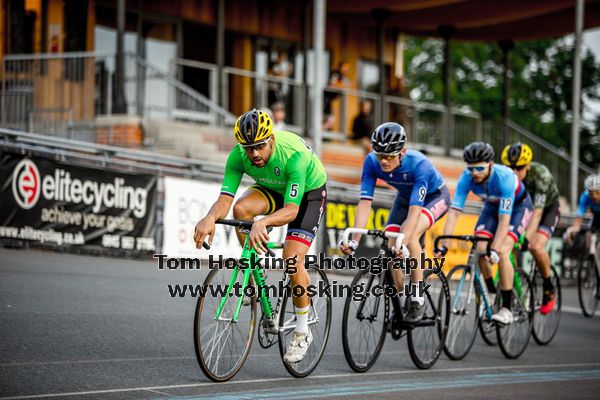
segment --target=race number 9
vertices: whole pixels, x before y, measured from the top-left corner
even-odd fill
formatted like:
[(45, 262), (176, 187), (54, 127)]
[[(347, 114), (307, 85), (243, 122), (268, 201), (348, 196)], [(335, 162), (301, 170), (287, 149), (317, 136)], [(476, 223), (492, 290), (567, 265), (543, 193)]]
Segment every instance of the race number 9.
[(419, 201), (422, 202), (423, 202), (426, 196), (426, 191), (425, 187), (421, 187), (419, 190)]
[(291, 198), (296, 198), (298, 194), (298, 190), (297, 190), (299, 185), (297, 184), (292, 184), (290, 188), (290, 192), (289, 195)]

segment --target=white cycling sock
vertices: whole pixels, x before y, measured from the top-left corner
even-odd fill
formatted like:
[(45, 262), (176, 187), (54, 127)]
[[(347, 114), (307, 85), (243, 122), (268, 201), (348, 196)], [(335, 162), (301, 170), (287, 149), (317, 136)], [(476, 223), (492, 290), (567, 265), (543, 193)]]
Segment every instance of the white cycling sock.
[(309, 332), (308, 325), (308, 317), (310, 305), (305, 307), (296, 307), (295, 309), (296, 321), (296, 325), (295, 332), (301, 333), (305, 333), (305, 334)]
[(399, 299), (400, 305), (403, 309), (404, 308), (406, 301), (407, 296), (405, 296), (403, 291), (399, 291), (397, 295)]
[(414, 283), (411, 283), (411, 293), (413, 301), (415, 301), (419, 303), (420, 306), (424, 305), (424, 296), (420, 293), (419, 292), (419, 285), (420, 284), (412, 282)]

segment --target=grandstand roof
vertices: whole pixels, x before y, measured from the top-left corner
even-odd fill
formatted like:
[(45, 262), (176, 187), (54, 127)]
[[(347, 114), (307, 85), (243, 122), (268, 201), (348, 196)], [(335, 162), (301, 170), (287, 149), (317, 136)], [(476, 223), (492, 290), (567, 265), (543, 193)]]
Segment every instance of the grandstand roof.
[[(400, 1), (380, 0), (327, 0), (327, 12), (333, 16), (339, 16), (354, 26), (375, 26), (375, 21), (370, 15), (373, 9), (385, 9), (390, 13), (385, 23), (386, 28), (413, 35), (428, 36), (440, 36), (440, 26), (451, 26), (456, 29), (451, 38), (480, 41), (494, 41), (506, 39), (537, 39), (545, 37), (559, 36), (573, 32), (575, 23), (575, 0), (509, 0), (496, 1), (476, 0), (404, 0)], [(600, 26), (600, 0), (586, 0), (585, 5), (584, 30)]]

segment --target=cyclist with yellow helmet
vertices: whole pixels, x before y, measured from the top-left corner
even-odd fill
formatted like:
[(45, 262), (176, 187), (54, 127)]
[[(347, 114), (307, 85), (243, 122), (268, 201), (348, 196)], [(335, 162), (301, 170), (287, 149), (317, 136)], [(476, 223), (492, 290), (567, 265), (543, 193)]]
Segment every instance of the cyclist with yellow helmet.
[[(232, 207), (235, 219), (253, 221), (256, 216), (267, 215), (254, 223), (249, 236), (250, 245), (260, 254), (266, 252), (265, 245), (268, 241), (267, 226), (288, 226), (283, 253), (283, 259), (296, 258), (296, 272), (290, 275), (292, 286), (300, 285), (306, 288), (310, 283), (308, 275), (304, 268), (304, 258), (316, 235), (325, 206), (327, 176), (321, 161), (303, 139), (293, 133), (284, 131), (273, 131), (273, 122), (265, 112), (254, 109), (239, 116), (234, 128), (234, 135), (238, 143), (231, 152), (227, 161), (220, 196), (205, 217), (196, 225), (194, 239), (199, 250), (206, 237), (212, 243), (215, 230), (215, 221), (226, 216), (230, 209), (244, 173), (253, 178), (257, 184), (250, 187)], [(297, 322), (290, 345), (284, 357), (284, 362), (293, 363), (301, 361), (312, 341), (312, 335), (308, 326), (309, 296), (293, 297)], [(243, 238), (237, 233), (241, 243)]]
[(501, 157), (502, 163), (513, 169), (518, 177), (523, 183), (533, 199), (533, 214), (526, 231), (526, 239), (528, 243), (528, 247), (543, 277), (543, 296), (542, 305), (540, 310), (543, 315), (547, 314), (554, 308), (554, 289), (551, 278), (550, 258), (546, 248), (546, 244), (556, 229), (560, 216), (559, 193), (557, 185), (549, 169), (541, 163), (532, 161), (533, 153), (530, 147), (524, 143), (519, 142), (505, 146)]

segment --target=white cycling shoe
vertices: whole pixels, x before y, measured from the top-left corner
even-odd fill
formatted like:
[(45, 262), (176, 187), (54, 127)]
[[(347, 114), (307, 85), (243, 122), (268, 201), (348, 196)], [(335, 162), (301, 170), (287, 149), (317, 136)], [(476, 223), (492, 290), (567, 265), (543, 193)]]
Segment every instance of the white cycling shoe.
[(309, 333), (305, 333), (293, 332), (291, 341), (289, 345), (283, 358), (283, 361), (287, 363), (296, 363), (301, 361), (305, 356), (307, 351), (313, 340), (312, 334), (309, 329)]
[(493, 320), (502, 324), (507, 325), (512, 324), (514, 320), (512, 311), (504, 307), (502, 307), (497, 313), (492, 316), (492, 320)]

